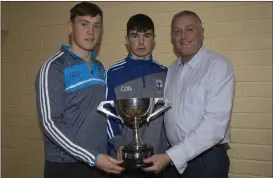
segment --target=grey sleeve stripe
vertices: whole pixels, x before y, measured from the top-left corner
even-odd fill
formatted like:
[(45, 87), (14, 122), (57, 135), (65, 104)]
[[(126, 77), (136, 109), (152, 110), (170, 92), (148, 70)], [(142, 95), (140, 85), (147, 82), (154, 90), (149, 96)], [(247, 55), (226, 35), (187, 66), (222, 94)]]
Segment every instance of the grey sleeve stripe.
[(93, 165), (95, 157), (90, 153), (86, 150), (73, 143), (55, 126), (54, 122), (51, 117), (51, 112), (49, 96), (48, 89), (48, 71), (52, 62), (63, 54), (63, 52), (61, 52), (53, 58), (49, 60), (42, 66), (39, 78), (40, 103), (40, 108), (42, 116), (43, 125), (45, 129), (50, 135), (51, 137), (55, 139), (57, 143), (67, 150), (72, 154)]

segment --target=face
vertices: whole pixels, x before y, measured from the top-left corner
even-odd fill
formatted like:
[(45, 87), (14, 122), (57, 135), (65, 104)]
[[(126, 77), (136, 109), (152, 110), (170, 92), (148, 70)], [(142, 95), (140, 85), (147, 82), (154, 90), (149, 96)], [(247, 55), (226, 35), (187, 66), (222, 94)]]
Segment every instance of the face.
[(88, 16), (77, 16), (74, 21), (75, 22), (69, 22), (69, 30), (72, 35), (72, 45), (74, 45), (86, 51), (91, 51), (98, 41), (101, 35), (101, 17), (102, 16), (98, 15), (94, 17)]
[(154, 39), (155, 37), (153, 33), (152, 29), (151, 29), (144, 32), (138, 32), (135, 30), (129, 31), (129, 33), (127, 37), (126, 35), (126, 39), (128, 47), (129, 47), (132, 54), (132, 58), (139, 59), (148, 59), (153, 49), (154, 45)]
[(184, 17), (180, 17), (176, 18), (173, 24), (172, 29), (172, 41), (174, 45), (178, 50), (179, 51), (182, 58), (187, 58), (189, 61), (193, 56), (194, 54), (198, 52), (198, 51), (201, 47), (202, 46), (204, 37), (203, 34), (204, 31), (199, 22), (192, 16), (182, 16)]

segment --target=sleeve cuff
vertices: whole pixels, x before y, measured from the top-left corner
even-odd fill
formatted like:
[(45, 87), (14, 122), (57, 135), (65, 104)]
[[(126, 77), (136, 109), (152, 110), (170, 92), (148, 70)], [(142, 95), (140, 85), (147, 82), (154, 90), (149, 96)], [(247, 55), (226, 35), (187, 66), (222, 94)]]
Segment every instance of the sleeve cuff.
[(97, 166), (97, 161), (99, 154), (98, 152), (95, 156), (94, 162), (94, 166)]
[(182, 149), (181, 151), (181, 146), (180, 148), (178, 144), (177, 146), (174, 146), (165, 152), (169, 155), (170, 159), (171, 157), (172, 162), (180, 174), (182, 174), (185, 170), (187, 166), (186, 156), (181, 153), (184, 153)]

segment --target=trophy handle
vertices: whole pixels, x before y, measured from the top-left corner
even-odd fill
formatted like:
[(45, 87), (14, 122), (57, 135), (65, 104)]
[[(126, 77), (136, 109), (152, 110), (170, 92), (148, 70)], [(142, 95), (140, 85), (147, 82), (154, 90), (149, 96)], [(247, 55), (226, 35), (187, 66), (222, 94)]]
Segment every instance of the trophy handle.
[(150, 119), (154, 117), (159, 114), (165, 110), (169, 107), (171, 106), (168, 100), (164, 98), (154, 98), (154, 102), (155, 100), (154, 105), (155, 105), (159, 103), (164, 103), (164, 106), (163, 106), (150, 115), (147, 119), (148, 124), (150, 120)]
[(105, 108), (104, 107), (105, 104), (110, 104), (113, 108), (114, 106), (114, 101), (112, 100), (110, 101), (102, 101), (97, 108), (97, 110), (98, 110), (108, 115), (120, 120), (123, 124), (124, 123), (123, 119), (120, 117), (114, 114)]

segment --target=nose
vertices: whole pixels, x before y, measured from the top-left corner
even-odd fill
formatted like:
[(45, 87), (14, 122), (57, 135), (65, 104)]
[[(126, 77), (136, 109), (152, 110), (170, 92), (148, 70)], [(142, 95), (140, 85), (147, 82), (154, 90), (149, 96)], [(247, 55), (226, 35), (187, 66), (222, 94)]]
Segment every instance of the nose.
[(139, 41), (140, 46), (141, 45), (144, 44), (144, 37), (142, 36), (140, 36)]
[(94, 31), (94, 27), (88, 27), (87, 29), (87, 33), (90, 34), (92, 34), (93, 36)]
[(187, 36), (186, 32), (182, 31), (181, 30), (180, 38), (183, 40), (184, 40), (188, 37)]

